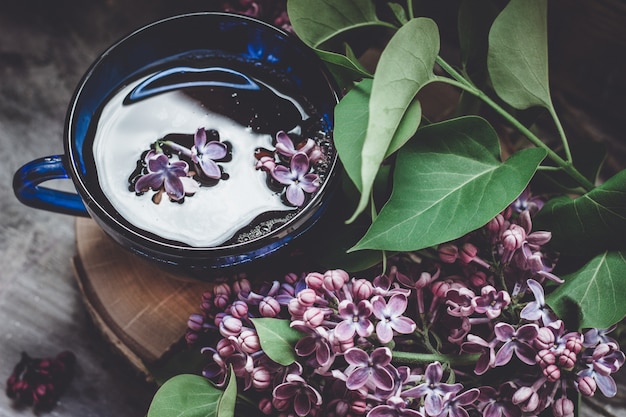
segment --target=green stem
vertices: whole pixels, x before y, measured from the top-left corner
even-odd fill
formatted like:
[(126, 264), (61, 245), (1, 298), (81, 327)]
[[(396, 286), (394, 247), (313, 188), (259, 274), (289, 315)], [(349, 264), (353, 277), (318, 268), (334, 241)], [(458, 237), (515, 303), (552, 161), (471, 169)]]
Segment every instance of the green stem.
[(410, 352), (392, 351), (392, 360), (395, 364), (412, 365), (418, 365), (431, 363), (437, 361), (450, 364), (450, 366), (459, 366), (475, 364), (480, 355), (480, 354), (448, 355), (436, 353), (416, 353)]
[(557, 114), (554, 108), (550, 105), (549, 112), (557, 129), (557, 131), (562, 142), (564, 151), (566, 156), (566, 160), (572, 164), (573, 161), (569, 145), (563, 127)]
[[(481, 90), (466, 79), (442, 58), (438, 56), (436, 61), (443, 69), (447, 73), (453, 78), (439, 77), (438, 80), (457, 87), (475, 96), (480, 99), (488, 105), (504, 118), (533, 144), (538, 147), (542, 148), (546, 151), (549, 158), (553, 161), (565, 172), (576, 181), (587, 191), (593, 190), (594, 185), (577, 170), (576, 170), (571, 161), (568, 147), (566, 147), (566, 152), (569, 160), (564, 160), (531, 131)], [(560, 124), (558, 122), (557, 127), (561, 131)]]
[(413, 19), (415, 17), (413, 7), (413, 1), (411, 0), (407, 0), (407, 7), (409, 18), (409, 20)]

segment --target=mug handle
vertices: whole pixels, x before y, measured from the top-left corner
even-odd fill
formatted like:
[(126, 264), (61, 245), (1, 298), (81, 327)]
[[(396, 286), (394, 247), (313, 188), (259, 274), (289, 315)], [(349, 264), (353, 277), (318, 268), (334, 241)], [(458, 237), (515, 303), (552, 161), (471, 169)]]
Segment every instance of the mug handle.
[(65, 179), (69, 178), (64, 163), (65, 158), (60, 155), (54, 155), (34, 160), (24, 165), (14, 174), (13, 185), (14, 192), (19, 201), (25, 205), (31, 207), (74, 216), (90, 217), (83, 202), (78, 194), (62, 191), (40, 186), (43, 182), (55, 179)]

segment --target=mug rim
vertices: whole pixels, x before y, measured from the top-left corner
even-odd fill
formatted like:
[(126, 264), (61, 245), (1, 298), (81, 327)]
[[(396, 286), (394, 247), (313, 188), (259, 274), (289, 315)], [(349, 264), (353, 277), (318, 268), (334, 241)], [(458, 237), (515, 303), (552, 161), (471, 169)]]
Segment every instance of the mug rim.
[[(318, 57), (299, 38), (279, 28), (259, 19), (234, 13), (215, 11), (204, 11), (179, 14), (154, 21), (137, 28), (110, 45), (93, 61), (82, 77), (75, 90), (67, 112), (64, 131), (64, 140), (65, 154), (69, 161), (68, 171), (88, 211), (93, 219), (103, 223), (117, 233), (121, 233), (125, 239), (137, 239), (156, 248), (165, 248), (179, 252), (191, 252), (190, 255), (202, 257), (205, 252), (219, 256), (223, 254), (227, 256), (238, 250), (257, 250), (283, 239), (291, 233), (301, 228), (325, 206), (324, 199), (334, 185), (339, 167), (338, 156), (336, 150), (329, 165), (327, 177), (311, 200), (290, 219), (277, 229), (245, 242), (213, 246), (195, 246), (152, 238), (149, 232), (133, 225), (128, 221), (120, 221), (105, 206), (99, 199), (107, 196), (99, 197), (89, 190), (72, 149), (76, 147), (74, 143), (75, 128), (73, 124), (77, 116), (77, 109), (81, 95), (96, 69), (100, 67), (112, 51), (119, 49), (131, 39), (157, 27), (172, 21), (204, 16), (219, 17), (249, 22), (286, 37), (286, 42), (314, 58)], [(335, 104), (339, 102), (340, 96), (336, 83), (320, 59), (315, 69), (325, 80)], [(309, 228), (305, 227), (302, 232)]]

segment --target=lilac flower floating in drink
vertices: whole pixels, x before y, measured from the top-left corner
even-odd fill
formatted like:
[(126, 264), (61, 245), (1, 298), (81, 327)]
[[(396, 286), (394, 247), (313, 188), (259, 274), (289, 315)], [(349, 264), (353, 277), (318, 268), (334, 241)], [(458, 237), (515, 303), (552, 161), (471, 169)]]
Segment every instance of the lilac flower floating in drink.
[(215, 179), (219, 179), (222, 174), (219, 167), (215, 161), (225, 158), (227, 154), (227, 146), (223, 143), (216, 140), (208, 141), (206, 130), (203, 128), (199, 128), (194, 135), (194, 145), (191, 149), (191, 158), (195, 163), (199, 165), (202, 171), (208, 178)]
[(282, 165), (276, 165), (271, 172), (272, 177), (281, 184), (287, 185), (286, 196), (289, 203), (299, 207), (303, 205), (305, 201), (305, 193), (314, 193), (320, 188), (320, 179), (317, 174), (309, 172), (310, 168), (309, 159), (305, 153), (297, 152), (291, 159), (289, 168)]
[(189, 172), (189, 165), (184, 161), (171, 161), (166, 154), (153, 151), (149, 151), (145, 158), (148, 173), (139, 177), (135, 185), (135, 192), (142, 193), (151, 189), (155, 191), (159, 191), (163, 188), (172, 201), (180, 201), (187, 195), (192, 195), (198, 191), (199, 187), (198, 183), (188, 176)]

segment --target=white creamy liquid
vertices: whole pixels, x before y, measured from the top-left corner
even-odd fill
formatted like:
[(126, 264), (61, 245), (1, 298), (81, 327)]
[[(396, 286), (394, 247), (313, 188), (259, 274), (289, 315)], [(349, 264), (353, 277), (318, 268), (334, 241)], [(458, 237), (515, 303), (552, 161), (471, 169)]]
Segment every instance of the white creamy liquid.
[[(142, 79), (118, 92), (105, 106), (98, 123), (93, 145), (93, 150), (100, 186), (114, 208), (131, 224), (165, 239), (182, 242), (194, 247), (214, 247), (224, 242), (262, 213), (270, 211), (291, 211), (295, 210), (282, 202), (279, 194), (269, 189), (266, 183), (266, 173), (256, 169), (255, 149), (261, 147), (272, 150), (272, 136), (265, 134), (257, 134), (227, 117), (207, 111), (201, 104), (178, 91), (162, 93), (129, 105), (121, 105), (124, 98)], [(195, 195), (186, 197), (183, 204), (171, 203), (164, 193), (161, 204), (156, 204), (151, 200), (153, 191), (139, 196), (129, 190), (128, 179), (142, 153), (148, 149), (152, 143), (170, 133), (194, 134), (199, 127), (218, 130), (221, 140), (232, 143), (232, 161), (219, 164), (230, 177), (226, 180), (220, 180), (216, 186), (202, 187)]]

